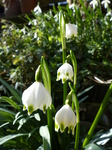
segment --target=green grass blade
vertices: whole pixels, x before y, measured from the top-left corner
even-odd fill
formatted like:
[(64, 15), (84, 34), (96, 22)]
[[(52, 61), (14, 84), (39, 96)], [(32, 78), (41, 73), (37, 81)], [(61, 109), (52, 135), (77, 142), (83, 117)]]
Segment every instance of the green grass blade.
[(50, 73), (47, 63), (44, 58), (43, 55), (41, 59), (42, 72), (43, 80), (45, 87), (49, 92), (51, 95), (51, 82)]
[(18, 93), (14, 90), (14, 88), (7, 83), (7, 82), (0, 78), (0, 81), (11, 93), (18, 101), (19, 102), (21, 103), (21, 98)]
[(14, 120), (14, 116), (13, 112), (6, 109), (0, 108), (0, 123), (3, 122), (1, 123), (6, 122), (12, 122)]
[(18, 110), (20, 110), (20, 108), (17, 103), (16, 103), (10, 98), (5, 96), (1, 96), (3, 97), (0, 97), (0, 102), (7, 102), (8, 103), (13, 107)]
[(0, 145), (1, 145), (10, 140), (15, 138), (23, 136), (27, 136), (29, 134), (27, 133), (20, 133), (18, 134), (14, 134), (5, 136), (1, 138), (0, 139)]

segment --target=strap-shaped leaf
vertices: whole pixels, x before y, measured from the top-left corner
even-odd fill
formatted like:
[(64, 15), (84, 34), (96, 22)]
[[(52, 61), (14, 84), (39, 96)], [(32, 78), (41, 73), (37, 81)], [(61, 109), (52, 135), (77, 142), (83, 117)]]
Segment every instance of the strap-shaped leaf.
[(15, 114), (11, 111), (8, 110), (4, 108), (0, 108), (0, 125), (2, 121), (2, 123), (7, 122), (12, 122), (14, 119)]
[(71, 60), (73, 65), (74, 73), (74, 88), (76, 88), (76, 84), (77, 76), (77, 62), (74, 54), (71, 50), (70, 52)]
[(50, 135), (49, 130), (47, 125), (45, 126), (41, 126), (40, 129), (40, 135), (42, 136), (43, 140), (43, 144), (44, 150), (51, 150), (51, 148)]
[(0, 97), (0, 102), (7, 102), (8, 103), (13, 107), (18, 110), (20, 110), (20, 108), (17, 103), (16, 103), (10, 98), (5, 96), (1, 96), (3, 97)]
[(47, 63), (44, 58), (43, 55), (41, 59), (41, 63), (42, 75), (45, 88), (49, 91), (50, 95), (51, 93), (51, 82), (50, 73)]
[(91, 144), (86, 145), (84, 149), (85, 150), (105, 150), (105, 148), (97, 145), (98, 144), (93, 143), (89, 143)]
[(0, 81), (11, 93), (18, 101), (19, 102), (21, 103), (21, 98), (18, 93), (14, 90), (14, 88), (7, 83), (7, 82), (0, 78)]
[(1, 138), (0, 139), (0, 145), (1, 145), (10, 140), (15, 138), (23, 136), (27, 136), (29, 134), (27, 133), (20, 133), (18, 134), (14, 134), (5, 136)]

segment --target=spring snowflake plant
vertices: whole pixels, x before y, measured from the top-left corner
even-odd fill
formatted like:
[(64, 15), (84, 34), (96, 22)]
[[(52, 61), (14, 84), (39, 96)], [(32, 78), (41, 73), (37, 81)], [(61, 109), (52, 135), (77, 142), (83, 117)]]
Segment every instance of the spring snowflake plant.
[[(77, 150), (79, 150), (79, 146), (81, 149), (90, 150), (88, 149), (94, 150), (96, 149), (101, 150), (102, 148), (94, 143), (89, 143), (94, 131), (97, 124), (105, 108), (111, 93), (112, 89), (112, 84), (111, 84), (106, 96), (103, 101), (94, 121), (87, 135), (83, 141), (82, 147), (80, 143), (79, 144), (80, 128), (79, 106), (79, 104), (76, 91), (77, 71), (77, 62), (74, 54), (71, 50), (69, 54), (71, 61), (67, 63), (66, 57), (67, 59), (66, 52), (66, 38), (70, 38), (73, 34), (77, 37), (77, 25), (75, 25), (67, 24), (66, 26), (64, 16), (62, 10), (59, 15), (60, 15), (60, 29), (62, 44), (62, 53), (63, 64), (61, 65), (57, 71), (57, 81), (62, 80), (63, 88), (63, 105), (57, 110), (56, 111), (53, 105), (51, 93), (51, 85), (50, 72), (47, 63), (42, 55), (40, 66), (37, 69), (35, 75), (35, 82), (23, 92), (22, 96), (23, 108), (27, 110), (28, 111), (28, 115), (30, 115), (37, 110), (41, 110), (46, 115), (47, 121), (46, 125), (42, 125), (39, 130), (41, 137), (42, 135), (43, 143), (43, 149), (46, 150), (58, 150), (56, 149), (64, 150), (68, 149), (68, 145), (69, 146), (71, 142), (74, 143), (72, 149)], [(71, 92), (67, 93), (67, 87), (69, 87), (70, 91)], [(69, 32), (65, 29), (69, 27), (67, 26), (70, 25), (69, 28)]]

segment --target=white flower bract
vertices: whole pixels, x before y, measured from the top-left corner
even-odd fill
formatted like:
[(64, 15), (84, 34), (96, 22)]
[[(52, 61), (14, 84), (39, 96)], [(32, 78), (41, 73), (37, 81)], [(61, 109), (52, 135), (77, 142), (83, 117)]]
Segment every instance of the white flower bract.
[(91, 6), (92, 4), (93, 8), (94, 10), (97, 5), (98, 7), (98, 3), (97, 0), (92, 0), (90, 3)]
[(52, 100), (51, 96), (47, 90), (43, 85), (41, 82), (35, 82), (23, 92), (22, 97), (22, 101), (25, 109), (26, 108), (28, 111), (29, 116), (33, 111), (34, 111), (38, 109), (43, 110), (43, 112), (45, 112), (47, 108), (51, 106)]
[(108, 8), (108, 4), (111, 2), (108, 0), (104, 0), (100, 3), (105, 5), (104, 6), (105, 9)]
[(71, 108), (67, 103), (66, 105), (65, 105), (56, 113), (55, 118), (55, 131), (59, 132), (58, 131), (60, 127), (60, 129), (61, 133), (65, 131), (64, 130), (67, 126), (68, 128), (68, 132), (69, 134), (70, 130), (72, 130), (72, 134), (74, 135), (74, 131), (76, 124), (76, 118), (75, 114)]
[(71, 38), (73, 36), (77, 36), (77, 25), (72, 24), (68, 23), (70, 24), (66, 24), (66, 38)]
[(73, 81), (73, 69), (71, 65), (67, 63), (64, 63), (57, 71), (57, 80), (58, 82), (61, 78), (62, 79), (62, 83), (66, 83), (64, 82), (69, 79), (69, 80)]

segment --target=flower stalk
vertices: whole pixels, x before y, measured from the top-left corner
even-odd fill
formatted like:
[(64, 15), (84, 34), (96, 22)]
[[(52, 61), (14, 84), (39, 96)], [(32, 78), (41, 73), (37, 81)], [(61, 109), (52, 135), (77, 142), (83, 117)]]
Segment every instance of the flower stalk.
[[(66, 44), (65, 31), (66, 31), (65, 28), (65, 21), (64, 16), (62, 11), (60, 11), (59, 18), (60, 23), (59, 21), (60, 29), (60, 33), (62, 45), (62, 59), (64, 65), (66, 58)], [(67, 94), (67, 82), (65, 82), (63, 86), (63, 104), (65, 104), (65, 102)]]
[[(71, 89), (73, 96), (72, 94), (73, 98), (73, 102), (76, 109), (76, 115), (77, 119), (76, 130), (75, 141), (74, 150), (78, 150), (79, 140), (80, 124), (80, 120), (79, 111), (79, 106), (78, 99), (76, 94), (76, 90), (73, 88), (71, 83), (69, 81), (69, 85)], [(72, 108), (73, 110), (75, 109), (73, 108)]]
[(110, 97), (112, 93), (112, 83), (111, 83), (104, 98), (101, 104), (96, 116), (91, 126), (85, 139), (83, 143), (83, 147), (82, 145), (83, 148), (87, 145), (91, 138), (98, 123), (106, 107)]

